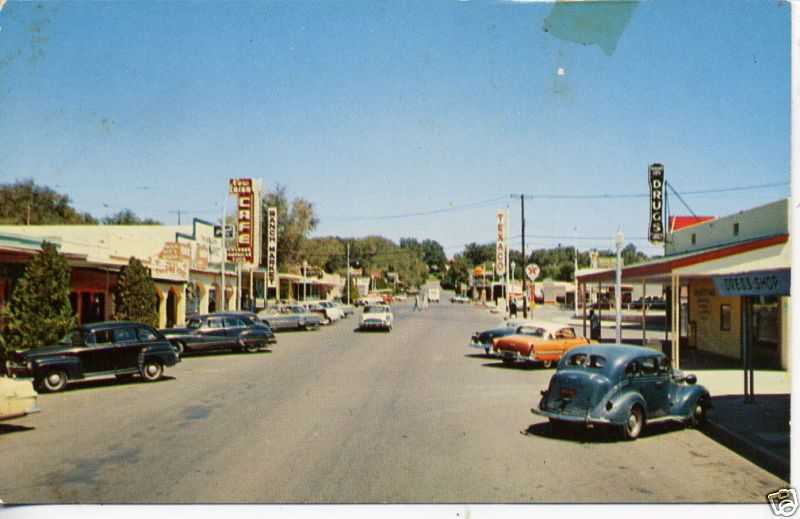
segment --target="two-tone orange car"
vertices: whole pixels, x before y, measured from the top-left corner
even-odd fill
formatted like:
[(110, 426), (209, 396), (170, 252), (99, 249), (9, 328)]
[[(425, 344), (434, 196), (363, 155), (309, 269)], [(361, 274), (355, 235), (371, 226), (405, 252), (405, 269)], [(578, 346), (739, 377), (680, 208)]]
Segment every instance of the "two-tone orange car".
[(574, 347), (598, 343), (577, 335), (573, 327), (546, 323), (538, 323), (539, 329), (535, 335), (512, 335), (498, 338), (493, 341), (493, 351), (495, 355), (501, 358), (503, 362), (508, 364), (518, 361), (527, 361), (541, 363), (544, 367), (548, 368), (557, 363), (568, 350)]

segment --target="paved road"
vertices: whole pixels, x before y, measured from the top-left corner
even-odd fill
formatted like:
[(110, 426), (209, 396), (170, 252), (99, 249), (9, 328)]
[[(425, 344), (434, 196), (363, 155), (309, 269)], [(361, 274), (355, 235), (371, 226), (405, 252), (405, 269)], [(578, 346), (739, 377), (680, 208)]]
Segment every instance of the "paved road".
[(496, 324), (498, 318), (474, 307), (451, 305), (444, 301), (424, 312), (412, 313), (410, 303), (396, 307), (396, 328), (390, 333), (354, 333), (354, 317), (315, 332), (283, 332), (273, 353), (208, 355), (188, 358), (166, 373), (172, 378), (152, 384), (92, 380), (59, 394), (41, 396), (44, 412), (0, 427), (0, 498), (6, 502), (113, 503), (364, 503), (763, 502), (765, 494), (783, 487), (783, 482), (696, 431), (664, 426), (630, 444), (585, 435), (569, 438), (553, 438), (545, 421), (529, 413), (552, 371), (526, 367), (508, 368), (465, 347), (470, 332)]

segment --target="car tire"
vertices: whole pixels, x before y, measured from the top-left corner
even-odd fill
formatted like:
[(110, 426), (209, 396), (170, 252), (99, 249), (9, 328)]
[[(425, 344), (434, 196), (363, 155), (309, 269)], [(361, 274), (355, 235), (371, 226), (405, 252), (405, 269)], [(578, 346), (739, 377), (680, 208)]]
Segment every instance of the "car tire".
[(312, 323), (310, 323), (306, 322), (303, 326), (303, 328), (307, 331), (312, 331), (317, 329), (319, 327), (318, 326)]
[(185, 351), (185, 345), (184, 343), (180, 341), (176, 341), (173, 345), (174, 348), (177, 356), (179, 357), (183, 355)]
[(485, 352), (486, 355), (487, 353), (487, 356), (490, 352), (490, 348), (486, 347), (488, 348), (484, 348)]
[[(261, 346), (257, 343), (253, 341), (248, 342), (246, 341), (242, 341), (244, 344), (244, 351), (248, 353), (256, 353), (259, 349)], [(263, 340), (265, 341), (261, 344), (266, 344), (266, 340)]]
[(332, 321), (331, 319), (326, 317), (323, 321), (323, 324), (325, 325), (329, 325), (333, 322)]
[(645, 420), (642, 408), (638, 405), (634, 405), (628, 410), (626, 422), (622, 427), (623, 439), (630, 441), (636, 440), (639, 436), (644, 426), (644, 422)]
[(548, 369), (552, 367), (553, 362), (549, 360), (545, 361), (542, 361), (542, 367), (546, 369)]
[(708, 407), (704, 399), (699, 399), (695, 404), (692, 414), (689, 419), (688, 423), (690, 427), (697, 429), (701, 428), (705, 425), (707, 417), (707, 411)]
[(512, 365), (514, 364), (514, 360), (510, 358), (506, 357), (503, 357), (502, 359), (502, 363), (505, 365)]
[(155, 360), (145, 360), (142, 366), (140, 373), (143, 381), (147, 382), (151, 382), (156, 381), (162, 378), (163, 374), (163, 367), (161, 363)]
[(66, 373), (63, 371), (49, 371), (41, 380), (41, 387), (47, 392), (57, 392), (61, 391), (66, 387), (68, 380)]

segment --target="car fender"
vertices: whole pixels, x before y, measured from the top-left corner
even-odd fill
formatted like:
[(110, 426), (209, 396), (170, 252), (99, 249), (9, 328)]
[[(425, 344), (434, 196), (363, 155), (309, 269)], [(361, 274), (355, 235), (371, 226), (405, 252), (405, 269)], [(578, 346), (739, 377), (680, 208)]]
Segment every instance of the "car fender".
[[(646, 415), (647, 406), (645, 400), (636, 390), (623, 390), (614, 394), (610, 399), (605, 398), (599, 404), (597, 409), (607, 417), (612, 423), (620, 425), (627, 423), (629, 409), (634, 405), (640, 405)], [(612, 409), (607, 411), (607, 401), (612, 403)]]
[(32, 359), (33, 367), (32, 373), (34, 378), (45, 375), (49, 371), (53, 369), (59, 369), (64, 371), (67, 375), (68, 379), (80, 379), (84, 378), (84, 370), (80, 358), (69, 356), (55, 356), (38, 359)]
[(178, 362), (180, 362), (180, 358), (175, 354), (175, 350), (170, 347), (169, 350), (162, 345), (149, 345), (151, 346), (146, 346), (140, 350), (137, 360), (138, 367), (141, 372), (145, 360), (156, 359), (164, 366), (173, 366)]
[(685, 386), (679, 386), (676, 395), (670, 414), (674, 416), (682, 416), (688, 418), (692, 413), (696, 404), (700, 399), (704, 398), (711, 404), (711, 399), (710, 394), (705, 387), (697, 385), (689, 385)]

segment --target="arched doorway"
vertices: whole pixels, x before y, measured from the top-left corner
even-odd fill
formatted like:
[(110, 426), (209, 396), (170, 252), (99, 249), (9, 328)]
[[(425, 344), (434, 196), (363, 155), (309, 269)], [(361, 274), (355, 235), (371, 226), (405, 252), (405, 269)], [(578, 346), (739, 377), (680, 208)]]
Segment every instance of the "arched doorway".
[(186, 285), (185, 292), (185, 313), (186, 317), (200, 313), (200, 307), (201, 291), (196, 282), (191, 282)]
[(175, 288), (170, 288), (167, 295), (166, 304), (166, 327), (169, 328), (174, 327), (177, 321), (177, 296)]

